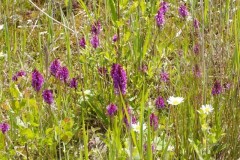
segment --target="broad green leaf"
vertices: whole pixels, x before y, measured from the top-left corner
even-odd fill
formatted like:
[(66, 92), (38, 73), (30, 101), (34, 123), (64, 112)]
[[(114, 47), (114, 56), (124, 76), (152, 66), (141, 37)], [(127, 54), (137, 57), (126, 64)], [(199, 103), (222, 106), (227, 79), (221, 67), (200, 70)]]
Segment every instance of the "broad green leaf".
[(53, 142), (52, 138), (46, 138), (44, 141), (46, 144), (50, 146), (53, 145)]
[(28, 100), (29, 106), (30, 108), (34, 108), (37, 109), (37, 104), (36, 99), (30, 99)]
[(28, 127), (27, 129), (24, 129), (22, 133), (27, 139), (32, 139), (36, 136), (35, 135), (32, 131), (32, 129), (31, 131)]
[(61, 136), (61, 139), (66, 143), (70, 141), (73, 135), (73, 133), (69, 131), (66, 131), (68, 132), (64, 132)]
[(47, 128), (45, 132), (47, 136), (48, 135), (53, 131), (53, 128)]

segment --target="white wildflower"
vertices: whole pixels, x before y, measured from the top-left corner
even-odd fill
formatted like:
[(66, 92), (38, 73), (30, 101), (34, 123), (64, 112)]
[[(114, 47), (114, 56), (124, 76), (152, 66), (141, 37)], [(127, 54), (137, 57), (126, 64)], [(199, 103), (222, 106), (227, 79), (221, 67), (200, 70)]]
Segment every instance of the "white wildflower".
[(4, 25), (0, 25), (0, 29), (1, 31), (4, 27)]
[(166, 101), (170, 104), (173, 105), (177, 105), (183, 102), (184, 100), (184, 98), (182, 97), (176, 97), (170, 96), (168, 100)]
[[(136, 132), (140, 133), (141, 127), (140, 123), (139, 122), (135, 124), (132, 124), (132, 129)], [(143, 129), (144, 131), (147, 127), (146, 124), (143, 124)]]
[(212, 112), (213, 112), (214, 109), (213, 109), (212, 105), (206, 104), (207, 105), (202, 105), (201, 109), (203, 113), (207, 115)]

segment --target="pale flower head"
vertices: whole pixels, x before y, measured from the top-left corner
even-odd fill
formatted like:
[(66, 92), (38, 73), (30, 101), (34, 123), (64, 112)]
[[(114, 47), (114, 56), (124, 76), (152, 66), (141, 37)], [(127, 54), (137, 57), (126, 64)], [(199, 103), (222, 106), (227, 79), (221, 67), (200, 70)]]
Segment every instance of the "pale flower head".
[(174, 146), (173, 145), (169, 145), (167, 149), (167, 150), (172, 152), (173, 150), (174, 152)]
[(4, 27), (4, 25), (0, 25), (0, 29), (1, 31)]
[(213, 112), (214, 109), (213, 109), (212, 105), (206, 104), (207, 105), (202, 105), (201, 109), (203, 113), (207, 115), (212, 112)]
[(178, 105), (184, 101), (184, 98), (182, 97), (176, 97), (170, 96), (168, 100), (166, 101), (171, 105)]
[(92, 91), (90, 90), (85, 90), (84, 93), (85, 95), (92, 96), (94, 95)]
[[(136, 132), (140, 133), (141, 127), (140, 123), (138, 122), (139, 123), (132, 124), (132, 129)], [(147, 127), (145, 123), (143, 125), (143, 129), (144, 131)]]
[(153, 101), (149, 101), (148, 104), (148, 108), (151, 110), (153, 110), (155, 107), (153, 103), (151, 102)]

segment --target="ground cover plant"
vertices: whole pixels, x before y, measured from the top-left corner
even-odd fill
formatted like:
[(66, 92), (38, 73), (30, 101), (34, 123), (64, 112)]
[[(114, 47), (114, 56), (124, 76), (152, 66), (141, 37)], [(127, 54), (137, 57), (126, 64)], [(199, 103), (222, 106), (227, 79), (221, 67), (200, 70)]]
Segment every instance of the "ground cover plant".
[(168, 0), (164, 1), (158, 0), (61, 0), (1, 0), (0, 5), (0, 64), (1, 68), (0, 81), (0, 159), (106, 159), (205, 159), (240, 159), (240, 78), (240, 0), (188, 0), (182, 1)]

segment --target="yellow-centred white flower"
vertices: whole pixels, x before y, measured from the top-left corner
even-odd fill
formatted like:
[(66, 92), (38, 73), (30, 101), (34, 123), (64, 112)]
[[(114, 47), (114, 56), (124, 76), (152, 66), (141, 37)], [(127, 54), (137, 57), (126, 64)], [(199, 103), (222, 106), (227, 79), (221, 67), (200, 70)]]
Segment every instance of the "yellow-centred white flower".
[(206, 104), (207, 105), (202, 105), (201, 109), (203, 113), (207, 115), (212, 112), (213, 112), (214, 109), (213, 109), (212, 105)]
[(178, 105), (184, 101), (184, 98), (182, 97), (176, 97), (170, 96), (168, 100), (166, 101), (171, 105)]

